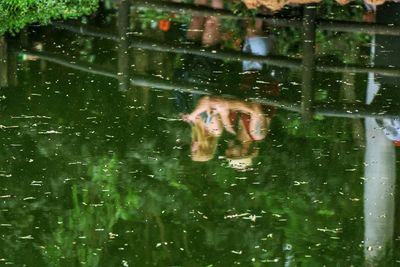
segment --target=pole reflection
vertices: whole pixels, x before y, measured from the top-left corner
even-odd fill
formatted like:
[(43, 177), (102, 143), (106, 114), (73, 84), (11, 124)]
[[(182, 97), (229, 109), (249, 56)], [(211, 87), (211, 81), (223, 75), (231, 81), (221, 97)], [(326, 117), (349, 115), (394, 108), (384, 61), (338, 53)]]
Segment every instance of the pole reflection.
[[(381, 119), (365, 118), (366, 138), (365, 163), (364, 204), (365, 231), (364, 229), (364, 253), (366, 266), (381, 266), (385, 261), (392, 259), (392, 252), (394, 232), (395, 208), (396, 163), (395, 147), (399, 144), (400, 130), (397, 118), (393, 119)], [(369, 73), (368, 78), (366, 100), (367, 104), (378, 103), (385, 107), (393, 106), (392, 97), (385, 97), (389, 92), (392, 93), (394, 85), (399, 79), (377, 77), (374, 73)], [(393, 60), (394, 52), (393, 45), (399, 41), (398, 37), (381, 36), (373, 36), (370, 53), (371, 57), (371, 63), (375, 65), (390, 64), (398, 65)], [(376, 13), (377, 21), (384, 23), (387, 19), (392, 20), (394, 14), (399, 8), (398, 4), (391, 8), (389, 4), (378, 9)]]

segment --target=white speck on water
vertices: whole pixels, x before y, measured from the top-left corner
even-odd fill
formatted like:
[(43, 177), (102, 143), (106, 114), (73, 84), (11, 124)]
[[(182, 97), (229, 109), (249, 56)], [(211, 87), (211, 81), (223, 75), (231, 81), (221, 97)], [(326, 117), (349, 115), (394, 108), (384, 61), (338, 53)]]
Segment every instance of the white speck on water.
[(243, 217), (251, 215), (250, 213), (244, 213), (240, 214), (236, 214), (228, 215), (224, 216), (224, 219), (230, 219), (234, 218)]
[(31, 236), (33, 235), (28, 235), (26, 236), (22, 236), (18, 238), (21, 239), (31, 239), (29, 240), (35, 239)]
[(30, 185), (33, 186), (42, 186), (42, 181), (37, 181), (33, 180)]
[(15, 125), (16, 126), (12, 126), (0, 125), (0, 129), (6, 129), (15, 128), (19, 128), (19, 126)]
[(48, 130), (50, 131), (38, 132), (38, 134), (61, 134), (63, 133), (58, 131), (52, 130)]

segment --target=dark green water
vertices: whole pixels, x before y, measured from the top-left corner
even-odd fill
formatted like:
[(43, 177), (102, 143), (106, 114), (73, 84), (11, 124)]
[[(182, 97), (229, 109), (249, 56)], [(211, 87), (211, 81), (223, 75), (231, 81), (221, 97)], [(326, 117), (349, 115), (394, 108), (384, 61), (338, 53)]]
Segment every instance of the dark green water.
[[(2, 42), (8, 46), (8, 73), (3, 73), (0, 94), (0, 146), (0, 265), (22, 266), (271, 266), (396, 266), (400, 263), (399, 246), (400, 237), (397, 198), (398, 148), (394, 145), (396, 122), (395, 116), (382, 120), (378, 115), (399, 114), (397, 85), (400, 79), (378, 74), (368, 80), (368, 73), (336, 72), (316, 72), (311, 93), (320, 108), (309, 122), (298, 112), (264, 106), (264, 117), (270, 124), (267, 136), (258, 141), (242, 142), (243, 124), (235, 129), (235, 135), (226, 131), (209, 142), (216, 142), (215, 151), (208, 153), (207, 160), (197, 161), (193, 154), (192, 125), (181, 120), (182, 114), (190, 113), (205, 99), (199, 92), (212, 92), (211, 99), (230, 103), (234, 99), (243, 104), (256, 103), (266, 99), (279, 99), (295, 109), (301, 104), (302, 70), (264, 65), (258, 72), (246, 73), (241, 63), (196, 55), (137, 48), (146, 41), (176, 46), (190, 42), (186, 36), (192, 16), (185, 16), (173, 21), (168, 32), (160, 31), (158, 22), (166, 14), (133, 10), (129, 14), (108, 10), (73, 24), (99, 28), (101, 33), (114, 33), (119, 42), (71, 32), (52, 25), (45, 27), (31, 27), (16, 38), (4, 38)], [(316, 55), (319, 64), (367, 64), (371, 60), (380, 67), (397, 66), (394, 48), (400, 46), (400, 37), (370, 36), (357, 33), (318, 32)], [(270, 28), (263, 36), (274, 36), (275, 54), (301, 59), (301, 31)], [(221, 21), (224, 33), (231, 29), (233, 35), (204, 51), (231, 51), (232, 43), (245, 41), (245, 28), (241, 22)], [(376, 109), (366, 117), (350, 118), (361, 105), (372, 103)], [(327, 113), (328, 104), (339, 108), (341, 103), (357, 103)], [(231, 147), (243, 149), (233, 158), (228, 152)], [(95, 68), (111, 75), (93, 74)], [(377, 47), (373, 58), (370, 49), (374, 43)], [(188, 86), (199, 93), (188, 93)], [(380, 89), (373, 93), (373, 83)], [(13, 61), (18, 67), (14, 76)]]

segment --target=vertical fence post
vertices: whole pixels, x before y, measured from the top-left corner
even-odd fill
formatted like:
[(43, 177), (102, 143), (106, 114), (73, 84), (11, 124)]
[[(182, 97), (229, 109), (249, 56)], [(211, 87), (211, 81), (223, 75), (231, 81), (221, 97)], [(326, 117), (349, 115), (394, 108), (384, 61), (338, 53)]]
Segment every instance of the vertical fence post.
[(0, 88), (3, 87), (7, 87), (8, 85), (8, 76), (7, 53), (7, 41), (4, 36), (1, 36), (0, 39)]
[(16, 86), (18, 85), (17, 68), (18, 70), (17, 55), (18, 55), (15, 49), (10, 49), (9, 47), (8, 52), (8, 82), (9, 86)]
[(303, 24), (303, 49), (302, 72), (302, 84), (301, 107), (301, 112), (303, 119), (307, 121), (312, 119), (313, 99), (313, 82), (315, 70), (315, 40), (316, 24), (315, 20), (316, 14), (316, 5), (308, 5), (304, 7)]
[(129, 84), (129, 66), (128, 45), (128, 41), (127, 34), (129, 26), (129, 18), (130, 0), (120, 0), (118, 9), (117, 22), (118, 35), (119, 39), (118, 52), (118, 59), (119, 91), (127, 91)]

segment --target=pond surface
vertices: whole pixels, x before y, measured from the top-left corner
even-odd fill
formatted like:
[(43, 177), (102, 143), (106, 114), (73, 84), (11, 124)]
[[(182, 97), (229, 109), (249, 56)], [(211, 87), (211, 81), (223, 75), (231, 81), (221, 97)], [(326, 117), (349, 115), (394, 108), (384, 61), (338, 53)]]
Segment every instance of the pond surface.
[[(154, 10), (125, 4), (118, 9), (108, 5), (92, 16), (75, 21), (58, 22), (48, 26), (26, 28), (18, 37), (3, 37), (0, 44), (9, 51), (0, 53), (6, 60), (0, 68), (1, 149), (0, 160), (0, 265), (23, 266), (376, 266), (397, 266), (400, 262), (399, 247), (400, 243), (399, 214), (396, 180), (399, 164), (399, 59), (396, 48), (400, 47), (400, 37), (352, 32), (343, 33), (317, 29), (315, 39), (310, 35), (303, 41), (302, 27), (277, 28), (259, 20), (241, 20)], [(378, 23), (398, 23), (399, 4), (379, 6), (375, 17)], [(342, 7), (343, 14), (361, 15), (359, 6)], [(302, 19), (302, 9), (297, 7), (290, 12)], [(305, 10), (305, 17), (313, 21), (315, 14)]]

